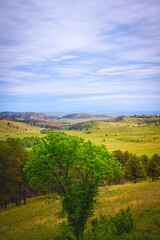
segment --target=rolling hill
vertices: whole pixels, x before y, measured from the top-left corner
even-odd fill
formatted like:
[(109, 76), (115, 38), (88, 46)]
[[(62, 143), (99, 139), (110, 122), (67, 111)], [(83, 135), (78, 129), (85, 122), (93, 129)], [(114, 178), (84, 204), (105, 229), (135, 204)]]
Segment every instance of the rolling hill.
[(93, 114), (81, 113), (77, 113), (64, 115), (64, 114), (60, 116), (53, 114), (48, 114), (33, 112), (0, 112), (0, 117), (9, 118), (27, 119), (45, 120), (54, 120), (59, 119), (57, 120), (66, 119), (107, 119), (112, 118), (108, 115), (99, 115)]
[(61, 118), (68, 119), (104, 119), (104, 118), (106, 119), (111, 118), (107, 115), (98, 115), (94, 114), (82, 113), (76, 113), (72, 114), (65, 115)]
[(54, 119), (53, 120), (57, 119), (57, 117), (41, 113), (31, 112), (0, 112), (0, 117), (9, 118), (27, 119), (45, 120), (50, 120)]

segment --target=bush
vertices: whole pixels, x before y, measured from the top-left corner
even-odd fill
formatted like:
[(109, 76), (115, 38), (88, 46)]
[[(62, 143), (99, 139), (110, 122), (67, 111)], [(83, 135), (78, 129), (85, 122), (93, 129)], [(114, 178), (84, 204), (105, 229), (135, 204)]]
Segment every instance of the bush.
[(121, 210), (119, 213), (117, 213), (115, 217), (110, 217), (112, 222), (113, 222), (117, 230), (118, 235), (120, 235), (125, 232), (130, 232), (130, 231), (133, 227), (133, 222), (132, 215), (130, 211), (129, 206), (126, 211), (122, 209)]
[(123, 210), (123, 209), (113, 217), (111, 217), (101, 216), (99, 220), (98, 219), (94, 219), (92, 222), (92, 231), (88, 232), (84, 237), (85, 240), (114, 240), (123, 239), (123, 235), (124, 236), (126, 237), (125, 233), (129, 233), (133, 227), (133, 222), (132, 215), (130, 211), (129, 206), (127, 210)]

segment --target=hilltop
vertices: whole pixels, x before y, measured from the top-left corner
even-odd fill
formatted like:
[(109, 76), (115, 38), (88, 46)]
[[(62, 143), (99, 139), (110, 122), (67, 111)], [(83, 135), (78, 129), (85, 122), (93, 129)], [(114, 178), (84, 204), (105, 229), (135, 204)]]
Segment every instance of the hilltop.
[(51, 119), (55, 120), (56, 118), (57, 117), (41, 113), (31, 112), (0, 112), (0, 117), (9, 118), (27, 119), (45, 120), (51, 120)]
[(70, 120), (75, 119), (109, 119), (112, 118), (108, 115), (100, 115), (92, 114), (82, 113), (66, 114), (68, 115), (60, 114), (48, 114), (33, 112), (0, 112), (0, 117), (9, 118), (27, 119), (44, 120), (51, 120), (72, 119)]
[(112, 118), (108, 115), (104, 115), (98, 114), (100, 115), (95, 114), (81, 113), (76, 113), (72, 114), (65, 115), (61, 118), (68, 119), (105, 119)]

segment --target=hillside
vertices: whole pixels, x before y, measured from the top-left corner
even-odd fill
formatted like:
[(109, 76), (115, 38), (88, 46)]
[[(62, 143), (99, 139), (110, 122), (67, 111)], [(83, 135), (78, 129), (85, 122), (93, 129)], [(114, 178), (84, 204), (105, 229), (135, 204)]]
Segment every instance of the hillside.
[(102, 119), (106, 120), (112, 118), (108, 115), (102, 115), (90, 114), (84, 113), (66, 114), (68, 115), (60, 114), (51, 114), (45, 113), (47, 114), (42, 113), (32, 112), (0, 112), (0, 117), (9, 118), (27, 119), (44, 120), (53, 120), (60, 119), (58, 120), (69, 119), (74, 120), (79, 119), (77, 120), (90, 119)]
[(80, 113), (75, 113), (73, 114), (65, 115), (61, 118), (68, 119), (106, 119), (111, 118), (107, 115), (98, 115), (94, 114)]
[(128, 117), (124, 117), (114, 121), (90, 121), (85, 123), (83, 122), (71, 125), (68, 130), (65, 130), (65, 134), (72, 135), (81, 137), (91, 141), (97, 144), (102, 144), (106, 146), (110, 152), (118, 149), (124, 151), (128, 151), (135, 154), (140, 155), (145, 154), (151, 157), (155, 153), (160, 154), (160, 130), (159, 117), (150, 119), (149, 121), (146, 119), (141, 119)]
[[(148, 182), (133, 184), (128, 184), (122, 185), (101, 187), (97, 205), (95, 211), (95, 217), (99, 217), (101, 215), (114, 215), (122, 209), (126, 209), (129, 206), (133, 215), (134, 227), (130, 235), (130, 239), (145, 240), (158, 240), (160, 235), (160, 207), (159, 203), (160, 199), (160, 181), (152, 183)], [(60, 211), (60, 201), (52, 199), (48, 200), (48, 196), (42, 196), (26, 200), (28, 205), (22, 205), (16, 208), (12, 203), (6, 210), (2, 209), (0, 212), (0, 240), (26, 240), (30, 239), (37, 240), (53, 240), (55, 236), (59, 233), (59, 224), (65, 219), (59, 219), (56, 214), (59, 209)], [(87, 230), (89, 229), (91, 220), (89, 220)]]
[(57, 119), (57, 117), (55, 116), (53, 116), (41, 113), (31, 112), (0, 112), (0, 117), (9, 118), (27, 119), (45, 120)]

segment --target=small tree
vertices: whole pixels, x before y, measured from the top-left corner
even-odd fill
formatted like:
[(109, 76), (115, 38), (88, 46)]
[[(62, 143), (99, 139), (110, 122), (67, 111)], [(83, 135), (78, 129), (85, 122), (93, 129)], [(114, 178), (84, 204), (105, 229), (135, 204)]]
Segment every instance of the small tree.
[(30, 180), (31, 184), (43, 187), (49, 181), (53, 183), (54, 190), (62, 197), (62, 212), (67, 215), (68, 223), (72, 228), (77, 240), (82, 234), (86, 225), (88, 218), (93, 215), (94, 206), (98, 192), (98, 187), (106, 176), (114, 176), (115, 172), (118, 172), (119, 165), (113, 159), (104, 146), (98, 146), (90, 142), (91, 141), (86, 142), (82, 139), (75, 137), (69, 137), (55, 133), (51, 133), (45, 137), (42, 145), (35, 146), (31, 154), (31, 160), (27, 164), (25, 169)]
[(126, 163), (124, 167), (124, 177), (129, 180), (134, 182), (135, 183), (139, 180), (145, 179), (146, 177), (146, 173), (142, 164), (139, 158), (135, 155), (131, 156), (129, 160)]
[(140, 159), (141, 159), (142, 164), (145, 170), (146, 172), (147, 170), (147, 168), (149, 163), (149, 159), (147, 155), (141, 155)]
[(125, 163), (124, 155), (122, 151), (120, 150), (116, 150), (112, 152), (114, 153), (116, 158), (122, 165), (122, 171)]
[(159, 163), (158, 159), (159, 160), (157, 156), (159, 155), (155, 154), (154, 154), (152, 158), (151, 158), (147, 167), (147, 175), (152, 178), (152, 182), (153, 181), (160, 176), (160, 167)]

